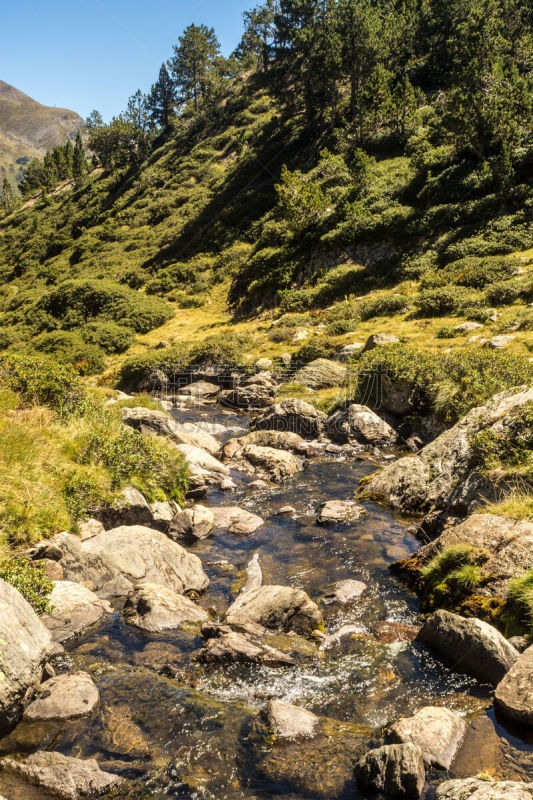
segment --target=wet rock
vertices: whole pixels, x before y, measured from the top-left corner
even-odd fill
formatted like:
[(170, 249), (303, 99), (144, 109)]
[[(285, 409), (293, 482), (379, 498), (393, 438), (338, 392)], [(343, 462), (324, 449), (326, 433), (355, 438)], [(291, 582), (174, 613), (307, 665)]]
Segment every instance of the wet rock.
[(401, 340), (396, 335), (388, 333), (378, 333), (376, 334), (372, 334), (367, 340), (362, 351), (363, 353), (371, 351), (377, 347), (397, 343)]
[(321, 600), (326, 604), (338, 603), (343, 605), (358, 598), (364, 593), (367, 588), (366, 584), (360, 581), (349, 579), (337, 582), (332, 592), (328, 593)]
[(245, 584), (242, 589), (241, 593), (261, 587), (263, 579), (258, 553), (256, 553), (248, 563), (246, 569), (246, 574), (247, 576)]
[(264, 712), (267, 721), (272, 731), (278, 738), (285, 739), (310, 738), (314, 736), (317, 731), (320, 721), (318, 717), (304, 708), (286, 703), (276, 699), (271, 699)]
[(410, 744), (403, 744), (387, 745), (368, 752), (356, 767), (356, 774), (358, 785), (365, 789), (400, 797), (410, 797), (417, 798), (421, 796), (425, 782), (424, 758), (420, 747)]
[(517, 659), (519, 654), (509, 643), (496, 628), (478, 619), (468, 619), (444, 610), (438, 610), (425, 622), (416, 639), (429, 646), (454, 665), (456, 669), (473, 675), (479, 680), (497, 684), (505, 675)]
[(208, 581), (199, 559), (161, 532), (142, 526), (122, 526), (100, 534), (82, 543), (75, 537), (65, 533), (56, 535), (52, 541), (62, 552), (61, 564), (66, 578), (71, 581), (90, 582), (95, 592), (102, 596), (126, 596), (137, 583), (148, 581), (167, 586), (180, 594), (190, 590), (201, 591), (207, 587)]
[(366, 406), (351, 403), (346, 409), (340, 409), (329, 417), (325, 429), (326, 434), (336, 441), (347, 442), (355, 442), (374, 445), (392, 445), (397, 441), (398, 436), (395, 430), (372, 410)]
[(473, 514), (459, 524), (446, 528), (438, 538), (423, 547), (412, 557), (407, 559), (401, 567), (414, 576), (421, 576), (420, 567), (448, 548), (460, 545), (468, 545), (486, 555), (486, 560), (479, 567), (483, 585), (481, 593), (485, 596), (494, 596), (505, 598), (512, 579), (523, 575), (533, 568), (533, 522), (526, 520), (515, 520), (491, 514)]
[(266, 489), (270, 486), (269, 485), (266, 481), (259, 479), (257, 480), (251, 481), (247, 486), (246, 488), (251, 489), (261, 490)]
[(168, 531), (168, 535), (172, 540), (187, 539), (202, 539), (209, 536), (214, 526), (214, 512), (209, 508), (200, 504), (196, 504), (195, 506), (185, 509), (172, 518)]
[(284, 586), (266, 585), (240, 595), (228, 610), (226, 619), (229, 625), (252, 621), (270, 629), (285, 631), (293, 631), (305, 636), (311, 634), (313, 630), (323, 625), (322, 615), (318, 607), (304, 591)]
[(296, 399), (285, 399), (275, 405), (268, 411), (257, 418), (255, 424), (256, 430), (273, 430), (296, 433), (306, 438), (315, 438), (321, 433), (327, 418), (325, 414), (304, 401)]
[(446, 781), (439, 785), (436, 792), (436, 800), (531, 800), (533, 793), (533, 784), (509, 781), (495, 781), (490, 778), (471, 778)]
[(98, 516), (101, 520), (106, 528), (118, 527), (120, 525), (150, 525), (152, 521), (152, 513), (149, 505), (142, 493), (133, 487), (127, 487), (122, 490), (118, 499), (114, 501), (113, 506), (107, 506), (98, 512)]
[(185, 596), (178, 594), (172, 590), (160, 585), (146, 582), (137, 585), (128, 596), (123, 611), (124, 617), (127, 623), (147, 631), (154, 632), (170, 629), (176, 629), (186, 622), (206, 622), (209, 618), (208, 613)]
[(249, 535), (265, 524), (261, 517), (237, 506), (219, 506), (214, 509), (214, 529), (224, 529), (229, 533), (235, 535)]
[(40, 682), (44, 664), (51, 650), (51, 638), (49, 632), (30, 605), (14, 587), (0, 578), (0, 734), (7, 732), (19, 719), (25, 701), (31, 698), (33, 690)]
[(384, 620), (377, 623), (373, 629), (373, 633), (380, 642), (388, 644), (400, 642), (411, 642), (416, 638), (420, 627), (403, 623)]
[(99, 692), (90, 675), (85, 672), (77, 672), (52, 678), (40, 686), (36, 698), (26, 709), (24, 713), (24, 719), (31, 721), (62, 720), (74, 719), (90, 715), (99, 703)]
[(243, 663), (260, 664), (271, 667), (286, 666), (292, 666), (295, 662), (292, 657), (263, 642), (263, 636), (261, 632), (253, 631), (246, 634), (233, 630), (229, 625), (205, 625), (203, 631), (207, 639), (205, 646), (199, 652), (196, 657), (199, 662), (203, 663), (220, 664)]
[(166, 502), (157, 502), (151, 505), (150, 508), (152, 516), (150, 527), (163, 532), (167, 532), (172, 519), (181, 511), (180, 507), (175, 501), (170, 501)]
[(237, 439), (231, 439), (226, 442), (223, 448), (223, 453), (226, 458), (233, 458), (247, 445), (254, 445), (295, 452), (301, 454), (305, 454), (308, 446), (307, 442), (299, 435), (288, 431), (264, 430), (257, 430)]
[(514, 428), (513, 413), (533, 401), (533, 388), (522, 387), (518, 389), (510, 389), (495, 396), (483, 406), (472, 410), (452, 428), (447, 430), (426, 446), (416, 455), (402, 458), (386, 467), (365, 485), (364, 491), (370, 495), (384, 498), (394, 507), (406, 512), (444, 512), (458, 516), (463, 516), (476, 509), (487, 489), (483, 478), (476, 469), (476, 459), (471, 443), (473, 436), (482, 431), (515, 437), (518, 433)]
[(202, 380), (198, 380), (180, 389), (180, 394), (195, 397), (214, 397), (219, 393), (220, 389), (219, 385)]
[(138, 407), (139, 408), (122, 408), (122, 421), (130, 427), (146, 435), (157, 435), (165, 438), (174, 445), (187, 445), (207, 450), (211, 455), (216, 455), (219, 449), (218, 441), (205, 432), (199, 431), (192, 433), (186, 431), (165, 412)]
[(37, 786), (64, 800), (78, 800), (82, 798), (100, 796), (107, 792), (121, 780), (117, 776), (101, 771), (96, 760), (92, 759), (79, 759), (65, 756), (57, 752), (40, 751), (29, 756), (23, 761), (15, 761), (9, 758), (0, 760), (0, 770), (19, 776), (30, 784)]
[(273, 385), (262, 383), (244, 385), (232, 390), (228, 390), (221, 392), (219, 399), (222, 404), (234, 409), (262, 409), (267, 408), (273, 405), (275, 401), (275, 389)]
[(423, 707), (413, 717), (400, 719), (389, 730), (388, 735), (391, 743), (411, 743), (420, 747), (426, 764), (447, 770), (449, 769), (466, 735), (467, 725), (461, 717), (446, 708), (438, 707)]
[(495, 705), (506, 716), (520, 723), (533, 727), (533, 647), (529, 647), (517, 659), (498, 685), (495, 694)]
[(90, 590), (81, 584), (69, 581), (57, 581), (49, 598), (54, 610), (50, 613), (42, 616), (43, 623), (49, 630), (54, 641), (61, 643), (71, 638), (96, 623), (105, 615), (111, 613), (112, 609), (108, 602), (98, 597)]
[(205, 450), (199, 448), (188, 444), (176, 446), (184, 457), (189, 468), (190, 480), (193, 488), (206, 488), (211, 485), (219, 485), (225, 479), (229, 477), (229, 468)]
[(352, 501), (347, 501), (333, 500), (325, 503), (321, 508), (317, 518), (318, 523), (324, 525), (345, 524), (357, 520), (366, 515), (366, 511), (364, 507)]
[(293, 506), (287, 505), (279, 508), (277, 512), (276, 512), (278, 516), (292, 516), (296, 514), (296, 510)]
[(292, 453), (270, 447), (263, 447), (256, 445), (247, 445), (229, 462), (231, 467), (246, 474), (278, 483), (295, 476), (302, 468), (301, 462)]
[(341, 626), (341, 628), (327, 636), (320, 647), (327, 651), (331, 650), (346, 653), (354, 649), (358, 649), (361, 643), (368, 639), (368, 631), (362, 626), (358, 624), (349, 624)]
[(340, 386), (345, 382), (347, 374), (346, 367), (334, 361), (327, 359), (320, 358), (309, 363), (296, 372), (293, 380), (298, 383), (313, 389), (320, 389), (329, 387)]
[(101, 533), (105, 530), (105, 528), (101, 521), (93, 518), (81, 521), (78, 525), (80, 539), (83, 541)]

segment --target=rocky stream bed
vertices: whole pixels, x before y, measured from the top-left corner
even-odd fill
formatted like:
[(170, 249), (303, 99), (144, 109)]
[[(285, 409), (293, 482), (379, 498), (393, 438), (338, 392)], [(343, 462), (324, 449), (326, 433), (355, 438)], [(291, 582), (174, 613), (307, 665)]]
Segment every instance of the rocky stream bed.
[[(23, 719), (0, 740), (0, 757), (40, 759), (45, 751), (79, 759), (95, 759), (106, 780), (96, 771), (72, 783), (69, 762), (55, 767), (54, 791), (34, 775), (50, 766), (37, 762), (22, 775), (12, 761), (0, 769), (0, 794), (8, 800), (46, 800), (97, 795), (132, 800), (162, 800), (169, 797), (214, 800), (262, 800), (279, 796), (299, 800), (338, 800), (365, 796), (365, 786), (376, 789), (376, 774), (387, 775), (389, 794), (433, 797), (438, 786), (438, 798), (530, 798), (531, 786), (501, 785), (493, 795), (490, 780), (474, 785), (442, 782), (479, 775), (500, 780), (529, 782), (533, 777), (533, 732), (494, 712), (493, 686), (447, 666), (431, 648), (415, 639), (423, 621), (416, 596), (390, 571), (390, 565), (415, 553), (421, 547), (410, 521), (368, 501), (345, 511), (349, 521), (337, 522), (339, 509), (334, 505), (321, 512), (324, 502), (352, 500), (358, 481), (399, 456), (393, 446), (353, 448), (333, 444), (293, 454), (302, 469), (294, 476), (281, 475), (277, 485), (234, 469), (217, 485), (211, 485), (199, 503), (214, 512), (211, 535), (187, 541), (186, 550), (199, 558), (210, 585), (184, 588), (187, 596), (180, 607), (185, 621), (179, 628), (150, 631), (137, 625), (153, 598), (153, 585), (124, 606), (125, 592), (115, 596), (91, 586), (101, 597), (95, 623), (76, 637), (63, 636), (64, 652), (57, 652), (37, 702), (46, 704), (48, 686), (49, 712), (29, 704)], [(247, 433), (249, 417), (213, 404), (186, 403), (171, 410), (179, 424), (202, 422), (222, 442)], [(247, 620), (238, 604), (262, 586), (302, 590), (308, 597), (291, 595), (290, 609), (276, 631), (270, 620)], [(59, 683), (60, 706), (81, 696), (85, 707), (62, 720), (54, 710), (53, 680), (82, 672), (81, 685)], [(392, 743), (413, 741), (397, 723), (429, 707), (418, 721), (418, 739), (425, 734), (424, 760), (416, 745)], [(220, 509), (230, 506), (258, 515), (228, 519)], [(372, 749), (379, 755), (358, 768), (358, 783), (353, 770)], [(403, 751), (377, 751), (386, 743)], [(254, 458), (253, 443), (245, 458)]]

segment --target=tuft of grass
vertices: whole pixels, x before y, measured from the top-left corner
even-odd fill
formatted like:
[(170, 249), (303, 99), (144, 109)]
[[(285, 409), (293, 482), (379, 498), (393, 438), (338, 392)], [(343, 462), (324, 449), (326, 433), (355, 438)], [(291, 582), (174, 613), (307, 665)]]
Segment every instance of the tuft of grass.
[(507, 495), (504, 499), (497, 503), (488, 504), (484, 509), (486, 513), (505, 517), (516, 520), (529, 520), (533, 519), (533, 494), (525, 490), (515, 490)]
[(467, 544), (459, 544), (447, 548), (432, 559), (421, 571), (423, 581), (425, 600), (428, 608), (445, 607), (454, 607), (483, 583), (484, 578), (481, 566), (488, 560), (488, 554)]
[(520, 578), (516, 578), (510, 583), (507, 596), (507, 603), (506, 614), (516, 616), (520, 622), (526, 626), (530, 633), (533, 633), (533, 570), (530, 570), (527, 574)]

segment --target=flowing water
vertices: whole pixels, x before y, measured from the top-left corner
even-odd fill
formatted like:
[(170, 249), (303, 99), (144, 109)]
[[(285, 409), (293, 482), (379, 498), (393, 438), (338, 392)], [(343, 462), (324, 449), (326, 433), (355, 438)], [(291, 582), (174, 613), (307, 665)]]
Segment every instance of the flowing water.
[[(369, 454), (350, 460), (335, 456), (313, 457), (295, 479), (278, 488), (248, 489), (250, 480), (237, 475), (238, 490), (230, 495), (212, 491), (203, 503), (239, 505), (262, 516), (267, 524), (246, 539), (222, 533), (199, 542), (190, 549), (200, 557), (211, 584), (200, 603), (223, 613), (234, 598), (248, 560), (258, 552), (265, 584), (286, 584), (303, 589), (317, 602), (339, 579), (356, 578), (369, 587), (359, 599), (345, 606), (320, 604), (328, 634), (350, 623), (355, 632), (337, 648), (323, 651), (295, 636), (292, 646), (298, 666), (279, 668), (235, 665), (228, 667), (199, 666), (192, 658), (203, 642), (195, 630), (149, 635), (125, 624), (119, 612), (68, 645), (62, 668), (88, 670), (101, 692), (100, 706), (92, 718), (69, 723), (21, 724), (0, 742), (0, 754), (24, 754), (42, 747), (81, 757), (95, 757), (103, 768), (119, 774), (125, 779), (110, 796), (135, 800), (175, 797), (214, 800), (256, 800), (281, 796), (297, 800), (340, 800), (359, 796), (353, 778), (353, 766), (362, 753), (385, 742), (386, 725), (427, 705), (443, 705), (473, 720), (469, 734), (450, 774), (463, 777), (484, 771), (497, 777), (524, 779), (533, 774), (533, 739), (526, 741), (524, 732), (506, 728), (493, 714), (490, 688), (452, 670), (411, 639), (420, 623), (417, 599), (388, 571), (391, 563), (414, 552), (419, 546), (406, 521), (368, 503), (366, 517), (347, 526), (319, 527), (315, 521), (317, 506), (328, 499), (350, 499), (359, 480), (377, 468)], [(271, 696), (299, 705), (327, 718), (318, 738), (290, 743), (273, 742), (259, 712)], [(247, 418), (208, 406), (174, 413), (181, 421), (201, 419), (246, 427)], [(48, 800), (40, 790), (23, 787), (0, 773), (0, 792), (10, 800)], [(444, 773), (428, 773), (429, 797)], [(278, 509), (287, 504), (295, 508), (293, 517), (277, 516)]]

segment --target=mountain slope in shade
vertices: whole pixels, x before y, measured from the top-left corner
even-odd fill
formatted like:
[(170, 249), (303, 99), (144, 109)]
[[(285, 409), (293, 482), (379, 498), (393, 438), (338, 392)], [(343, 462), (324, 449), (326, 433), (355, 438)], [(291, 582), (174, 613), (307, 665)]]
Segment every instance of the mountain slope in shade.
[(0, 80), (0, 180), (6, 175), (13, 184), (22, 176), (24, 166), (31, 158), (42, 156), (46, 151), (59, 144), (64, 144), (68, 138), (75, 138), (76, 133), (84, 124), (82, 118), (73, 111), (66, 109), (44, 106), (12, 86)]

